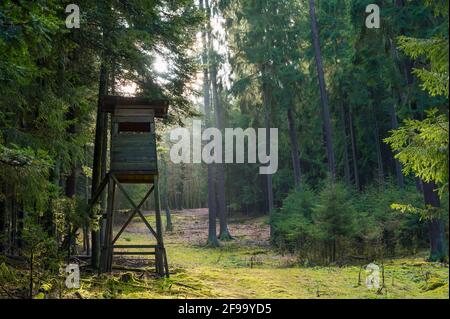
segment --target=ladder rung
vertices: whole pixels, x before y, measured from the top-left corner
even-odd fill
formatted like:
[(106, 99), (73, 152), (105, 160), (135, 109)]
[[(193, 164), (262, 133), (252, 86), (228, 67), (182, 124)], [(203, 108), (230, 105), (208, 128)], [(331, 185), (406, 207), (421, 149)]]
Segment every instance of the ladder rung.
[(125, 251), (121, 251), (119, 252), (113, 252), (114, 255), (155, 255), (155, 252), (133, 252)]
[(143, 248), (156, 249), (157, 247), (157, 245), (114, 245), (113, 248), (116, 249), (132, 249), (136, 248), (137, 250), (138, 248), (145, 249)]

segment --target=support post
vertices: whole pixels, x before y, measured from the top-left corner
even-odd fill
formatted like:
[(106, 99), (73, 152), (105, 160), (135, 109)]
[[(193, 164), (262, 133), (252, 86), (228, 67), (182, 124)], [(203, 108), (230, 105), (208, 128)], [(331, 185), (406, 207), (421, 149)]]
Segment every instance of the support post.
[(155, 207), (156, 231), (157, 237), (156, 235), (157, 243), (156, 254), (155, 259), (156, 271), (159, 276), (169, 275), (167, 269), (167, 259), (163, 242), (162, 225), (160, 206), (160, 204), (158, 178), (156, 175), (154, 178), (154, 185)]
[[(136, 205), (113, 173), (109, 173), (105, 179), (103, 188), (108, 184), (108, 190), (107, 205), (103, 223), (103, 238), (101, 246), (101, 252), (99, 269), (99, 273), (110, 273), (112, 270), (112, 263), (114, 252), (114, 247), (119, 248), (154, 248), (156, 252), (117, 252), (118, 255), (132, 255), (136, 254), (145, 255), (155, 255), (155, 263), (156, 273), (162, 277), (164, 276), (169, 277), (169, 273), (167, 257), (163, 241), (163, 235), (161, 214), (158, 182), (158, 178), (155, 176), (153, 185), (138, 205)], [(142, 247), (138, 245), (127, 246), (121, 245), (114, 245), (124, 230), (136, 214), (140, 217), (150, 231), (155, 237), (157, 241), (157, 246), (148, 246)], [(114, 238), (113, 233), (114, 209), (116, 184), (133, 208), (131, 216), (122, 227), (117, 235)], [(155, 231), (145, 218), (140, 209), (153, 191), (155, 198), (155, 210), (156, 228)]]
[(106, 214), (106, 221), (104, 231), (104, 238), (102, 247), (100, 271), (103, 272), (108, 272), (108, 273), (112, 271), (112, 257), (113, 253), (112, 246), (113, 224), (113, 213), (115, 197), (115, 181), (110, 177), (108, 177), (108, 194)]

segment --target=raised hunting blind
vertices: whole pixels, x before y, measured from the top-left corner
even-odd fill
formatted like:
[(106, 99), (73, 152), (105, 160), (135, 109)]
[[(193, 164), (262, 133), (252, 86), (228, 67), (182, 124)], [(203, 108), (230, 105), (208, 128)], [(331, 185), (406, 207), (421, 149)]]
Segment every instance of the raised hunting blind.
[(111, 139), (111, 172), (115, 173), (119, 181), (125, 183), (143, 183), (152, 182), (153, 177), (158, 174), (157, 163), (155, 125), (155, 117), (161, 118), (167, 116), (167, 103), (160, 101), (150, 101), (140, 98), (108, 97), (104, 100), (103, 111), (111, 113), (112, 130)]
[[(107, 188), (107, 195), (106, 212), (102, 215), (100, 243), (101, 249), (99, 267), (99, 272), (112, 272), (113, 255), (154, 255), (156, 272), (161, 276), (168, 275), (168, 266), (165, 248), (163, 242), (158, 183), (158, 171), (155, 126), (155, 118), (166, 118), (168, 110), (168, 101), (155, 101), (137, 97), (104, 96), (101, 103), (101, 112), (110, 114), (111, 123), (110, 138), (110, 162), (109, 169), (90, 202), (91, 208), (100, 199), (103, 192)], [(115, 244), (123, 232), (136, 215), (140, 218), (156, 241), (156, 245), (121, 245)], [(131, 207), (129, 216), (125, 223), (114, 236), (113, 228), (116, 186), (121, 192)], [(140, 203), (135, 203), (122, 184), (150, 184), (149, 190)], [(148, 222), (141, 211), (142, 206), (153, 192), (155, 200), (155, 228)]]

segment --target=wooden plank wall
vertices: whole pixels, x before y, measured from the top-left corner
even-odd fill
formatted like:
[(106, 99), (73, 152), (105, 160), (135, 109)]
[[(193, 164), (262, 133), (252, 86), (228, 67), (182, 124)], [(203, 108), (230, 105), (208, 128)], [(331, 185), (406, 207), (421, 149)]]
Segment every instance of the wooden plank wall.
[(111, 151), (111, 170), (116, 172), (121, 171), (149, 171), (153, 172), (157, 170), (156, 141), (156, 137), (154, 133), (140, 133), (126, 132), (113, 135)]

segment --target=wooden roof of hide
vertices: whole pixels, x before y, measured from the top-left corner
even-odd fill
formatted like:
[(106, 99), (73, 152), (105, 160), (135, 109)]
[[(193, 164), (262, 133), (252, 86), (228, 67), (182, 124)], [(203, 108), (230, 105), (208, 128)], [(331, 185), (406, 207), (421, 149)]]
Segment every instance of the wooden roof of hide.
[(101, 108), (102, 112), (114, 113), (116, 108), (127, 109), (152, 109), (155, 113), (155, 117), (161, 118), (165, 118), (167, 116), (169, 104), (169, 101), (165, 100), (151, 100), (146, 98), (140, 97), (109, 96), (104, 96), (102, 101)]

